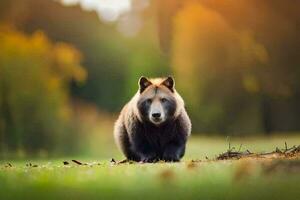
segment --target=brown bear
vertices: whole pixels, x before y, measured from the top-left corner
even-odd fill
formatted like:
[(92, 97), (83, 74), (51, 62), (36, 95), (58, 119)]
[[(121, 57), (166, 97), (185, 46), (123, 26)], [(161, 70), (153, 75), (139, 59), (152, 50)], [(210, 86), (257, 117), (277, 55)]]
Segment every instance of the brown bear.
[(142, 162), (155, 162), (160, 160), (177, 162), (184, 156), (187, 139), (191, 132), (191, 123), (184, 106), (184, 102), (181, 96), (176, 92), (174, 79), (172, 77), (149, 79), (145, 77), (141, 77), (139, 80), (139, 90), (128, 103), (124, 106), (114, 127), (114, 134), (115, 140), (118, 146), (127, 159)]

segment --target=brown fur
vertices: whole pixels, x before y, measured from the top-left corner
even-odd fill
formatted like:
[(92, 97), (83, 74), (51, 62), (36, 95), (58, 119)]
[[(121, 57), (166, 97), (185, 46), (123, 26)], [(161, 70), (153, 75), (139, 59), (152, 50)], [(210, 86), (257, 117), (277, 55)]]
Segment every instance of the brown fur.
[[(151, 162), (156, 160), (179, 161), (184, 154), (186, 141), (191, 132), (191, 123), (184, 107), (184, 101), (174, 88), (174, 80), (169, 78), (163, 78), (147, 79), (143, 77), (139, 81), (140, 85), (140, 89), (133, 97), (123, 108), (115, 124), (114, 133), (116, 143), (124, 155), (129, 159), (139, 161)], [(167, 96), (176, 102), (176, 108), (174, 113), (167, 122), (160, 126), (156, 126), (150, 123), (145, 121), (137, 105), (140, 100), (152, 95), (154, 90), (159, 90), (161, 95)]]

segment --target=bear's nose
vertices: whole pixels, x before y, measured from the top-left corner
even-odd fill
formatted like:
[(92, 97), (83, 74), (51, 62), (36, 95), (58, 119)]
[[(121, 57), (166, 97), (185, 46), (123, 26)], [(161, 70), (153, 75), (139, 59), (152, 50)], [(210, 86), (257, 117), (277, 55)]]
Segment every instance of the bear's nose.
[(152, 113), (152, 117), (156, 119), (157, 119), (161, 117), (161, 113)]

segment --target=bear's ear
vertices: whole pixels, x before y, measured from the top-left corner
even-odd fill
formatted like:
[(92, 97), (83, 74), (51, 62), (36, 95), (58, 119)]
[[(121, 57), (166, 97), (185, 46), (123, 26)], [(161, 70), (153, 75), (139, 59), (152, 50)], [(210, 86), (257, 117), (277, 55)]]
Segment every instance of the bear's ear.
[(141, 94), (146, 88), (152, 84), (146, 77), (142, 76), (141, 76), (138, 83), (139, 83), (139, 90)]
[(173, 78), (173, 77), (170, 76), (166, 78), (162, 83), (162, 84), (168, 88), (173, 92), (174, 92), (175, 82)]

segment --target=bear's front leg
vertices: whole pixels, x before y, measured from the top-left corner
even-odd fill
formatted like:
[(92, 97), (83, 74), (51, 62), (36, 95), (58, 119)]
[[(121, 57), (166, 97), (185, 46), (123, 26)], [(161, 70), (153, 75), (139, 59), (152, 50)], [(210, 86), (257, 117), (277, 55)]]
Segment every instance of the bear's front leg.
[(159, 158), (155, 150), (149, 144), (145, 142), (140, 142), (142, 143), (135, 143), (134, 147), (134, 151), (139, 155), (140, 159), (139, 161), (141, 162), (145, 162), (150, 163), (156, 162), (160, 159)]
[(183, 144), (169, 143), (165, 148), (162, 159), (167, 162), (176, 162), (180, 161), (180, 160), (183, 156), (185, 152), (185, 144)]

